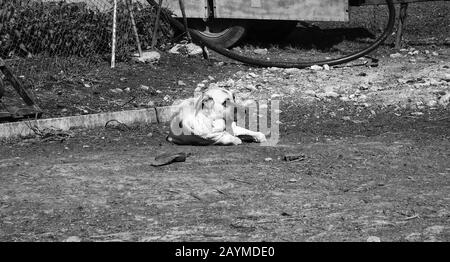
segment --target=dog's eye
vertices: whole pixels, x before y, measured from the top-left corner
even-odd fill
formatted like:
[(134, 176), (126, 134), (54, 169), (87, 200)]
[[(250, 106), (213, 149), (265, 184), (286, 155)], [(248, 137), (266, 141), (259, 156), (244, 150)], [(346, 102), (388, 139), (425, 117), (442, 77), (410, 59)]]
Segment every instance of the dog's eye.
[(228, 99), (221, 104), (223, 105), (221, 106), (226, 107), (229, 100)]

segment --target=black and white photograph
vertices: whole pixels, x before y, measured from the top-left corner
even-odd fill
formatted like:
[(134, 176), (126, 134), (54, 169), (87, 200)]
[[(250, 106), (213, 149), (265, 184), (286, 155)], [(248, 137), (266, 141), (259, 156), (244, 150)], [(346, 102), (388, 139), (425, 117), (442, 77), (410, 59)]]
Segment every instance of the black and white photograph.
[(416, 0), (0, 0), (0, 242), (134, 242), (172, 245), (154, 249), (164, 257), (193, 257), (200, 260), (216, 257), (275, 257), (282, 254), (282, 244), (328, 242), (390, 242), (449, 242), (450, 235), (450, 1)]

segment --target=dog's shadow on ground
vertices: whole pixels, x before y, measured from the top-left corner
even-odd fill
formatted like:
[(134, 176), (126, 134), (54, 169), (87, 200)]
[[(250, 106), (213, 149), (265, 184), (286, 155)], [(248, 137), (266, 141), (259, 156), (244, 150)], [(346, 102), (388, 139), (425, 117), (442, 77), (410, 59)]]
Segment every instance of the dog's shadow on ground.
[(324, 29), (305, 23), (299, 23), (291, 32), (281, 36), (274, 36), (269, 32), (255, 34), (251, 34), (240, 44), (244, 45), (248, 44), (261, 47), (269, 47), (275, 45), (279, 46), (281, 48), (290, 47), (302, 49), (316, 49), (325, 51), (331, 49), (344, 41), (354, 41), (356, 42), (369, 39), (372, 40), (377, 37), (370, 31), (364, 27), (346, 28), (340, 28)]

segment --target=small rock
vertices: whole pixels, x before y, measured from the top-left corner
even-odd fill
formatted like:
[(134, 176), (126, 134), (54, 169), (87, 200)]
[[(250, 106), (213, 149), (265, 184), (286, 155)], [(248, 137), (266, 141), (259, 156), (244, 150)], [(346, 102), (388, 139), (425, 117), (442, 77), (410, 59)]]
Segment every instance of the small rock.
[(266, 55), (268, 54), (268, 50), (266, 49), (255, 49), (254, 52), (255, 54), (262, 55)]
[(163, 98), (164, 102), (165, 100), (166, 102), (171, 100), (171, 97), (168, 95), (167, 95)]
[(369, 86), (364, 84), (363, 83), (360, 87), (359, 85), (359, 90), (364, 91), (369, 89)]
[(416, 116), (421, 116), (425, 114), (422, 112), (412, 112), (411, 115)]
[(306, 90), (304, 93), (307, 95), (312, 96), (316, 96), (316, 92), (313, 90)]
[(325, 92), (324, 95), (325, 97), (332, 98), (338, 98), (339, 96), (339, 94), (333, 91), (327, 91), (329, 92)]
[(323, 67), (324, 70), (329, 71), (330, 70), (330, 66), (327, 64), (326, 63)]
[(285, 72), (288, 74), (296, 74), (301, 72), (301, 70), (297, 68), (288, 68), (290, 69), (285, 69)]
[(190, 56), (194, 56), (199, 55), (203, 53), (203, 49), (201, 47), (194, 44), (192, 43), (188, 43), (190, 44), (179, 44), (175, 45), (172, 49), (169, 50), (169, 53), (174, 54), (181, 54)]
[(448, 37), (444, 40), (444, 44), (446, 45), (450, 45), (450, 37)]
[(147, 137), (153, 137), (153, 132), (152, 134), (151, 132), (147, 134)]
[(438, 102), (435, 100), (428, 100), (430, 101), (426, 101), (428, 102), (426, 103), (428, 107), (433, 107), (437, 106)]
[(113, 93), (122, 93), (123, 91), (123, 90), (119, 88), (117, 88), (109, 90)]
[(405, 239), (409, 242), (417, 242), (421, 240), (421, 234), (419, 233), (412, 233), (405, 237)]
[(282, 95), (280, 94), (272, 94), (271, 97), (273, 99), (282, 97)]
[(450, 102), (450, 92), (440, 98), (439, 100), (439, 104), (442, 106), (446, 107)]
[(288, 162), (297, 161), (302, 161), (306, 159), (306, 156), (303, 154), (287, 154), (283, 156), (283, 160)]
[(273, 161), (273, 159), (271, 158), (265, 158), (264, 161), (267, 162)]
[(323, 67), (318, 65), (314, 65), (310, 67), (310, 69), (316, 71), (323, 70)]
[(136, 62), (145, 63), (156, 63), (160, 61), (161, 55), (160, 56), (159, 52), (153, 51), (147, 51), (142, 53), (142, 56), (139, 56), (139, 54), (136, 54), (134, 55), (132, 60)]
[(247, 89), (251, 91), (257, 91), (258, 89), (254, 86), (250, 84), (246, 86)]
[(119, 81), (124, 82), (128, 79), (124, 77), (121, 77), (119, 80)]
[(252, 73), (250, 73), (247, 75), (253, 78), (257, 78), (259, 76), (256, 74), (251, 72)]
[(442, 233), (445, 229), (445, 227), (444, 226), (436, 225), (437, 226), (432, 226), (425, 229), (424, 232), (425, 235), (438, 235)]
[(381, 239), (379, 237), (375, 236), (370, 236), (367, 240), (367, 242), (381, 242)]
[(281, 68), (275, 67), (271, 67), (267, 69), (271, 72), (276, 72), (282, 70)]
[(291, 179), (290, 178), (289, 183), (295, 183), (299, 181), (296, 179)]
[(345, 121), (351, 121), (351, 117), (349, 116), (345, 116), (341, 118)]
[(130, 92), (131, 90), (132, 89), (128, 87), (123, 90), (126, 92)]
[(340, 100), (344, 102), (346, 102), (350, 101), (349, 97), (347, 96), (344, 96), (340, 97)]
[(439, 56), (439, 53), (437, 52), (432, 52), (432, 55), (435, 56)]
[(180, 86), (186, 86), (186, 84), (182, 81), (180, 80), (176, 83)]
[(154, 107), (155, 105), (156, 104), (152, 101), (149, 101), (147, 104), (148, 107)]
[(77, 236), (71, 236), (64, 240), (64, 242), (80, 242), (82, 241), (81, 238), (80, 238)]
[(150, 87), (143, 85), (141, 85), (140, 88), (145, 91), (147, 91), (151, 88)]
[(390, 57), (393, 58), (399, 58), (403, 56), (399, 53), (393, 53), (395, 54), (391, 54)]

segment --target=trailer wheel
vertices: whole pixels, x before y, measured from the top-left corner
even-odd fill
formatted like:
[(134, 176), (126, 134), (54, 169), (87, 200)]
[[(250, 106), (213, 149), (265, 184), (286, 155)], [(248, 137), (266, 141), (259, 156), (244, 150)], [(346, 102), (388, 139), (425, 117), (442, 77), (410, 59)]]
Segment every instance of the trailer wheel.
[(223, 21), (217, 20), (213, 22), (206, 22), (197, 19), (193, 19), (188, 22), (189, 27), (195, 30), (205, 41), (213, 43), (221, 47), (228, 48), (234, 46), (241, 40), (246, 36), (248, 29), (247, 23), (243, 21), (239, 22), (231, 21)]

